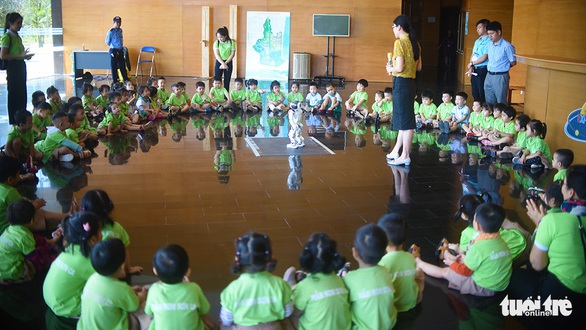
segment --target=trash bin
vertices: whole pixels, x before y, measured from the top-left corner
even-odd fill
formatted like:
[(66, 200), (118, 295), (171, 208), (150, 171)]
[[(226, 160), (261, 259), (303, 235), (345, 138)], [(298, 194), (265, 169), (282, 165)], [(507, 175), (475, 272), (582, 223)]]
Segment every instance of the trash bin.
[(304, 52), (295, 52), (293, 59), (293, 74), (292, 79), (310, 79), (310, 73), (311, 63), (310, 65), (311, 54)]

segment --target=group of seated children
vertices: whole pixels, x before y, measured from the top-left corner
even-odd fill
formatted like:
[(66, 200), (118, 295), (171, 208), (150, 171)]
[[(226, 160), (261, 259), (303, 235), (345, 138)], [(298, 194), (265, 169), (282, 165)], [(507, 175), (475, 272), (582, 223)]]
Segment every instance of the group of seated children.
[(356, 91), (352, 93), (346, 101), (345, 104), (347, 112), (346, 113), (347, 118), (354, 118), (359, 120), (364, 120), (366, 125), (391, 122), (393, 110), (392, 101), (392, 89), (389, 87), (385, 88), (384, 91), (379, 90), (375, 94), (375, 100), (371, 107), (372, 111), (369, 112), (368, 105), (368, 93), (365, 91), (368, 86), (368, 81), (365, 79), (360, 79), (357, 83)]

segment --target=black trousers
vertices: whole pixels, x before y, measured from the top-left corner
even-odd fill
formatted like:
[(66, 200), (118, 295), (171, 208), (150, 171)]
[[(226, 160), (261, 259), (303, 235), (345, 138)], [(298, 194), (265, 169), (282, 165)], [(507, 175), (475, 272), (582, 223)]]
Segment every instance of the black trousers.
[(27, 102), (27, 88), (26, 84), (27, 76), (26, 64), (24, 60), (9, 60), (7, 66), (7, 95), (8, 93), (7, 101), (9, 121), (11, 125), (15, 125), (15, 113), (19, 110), (26, 110)]
[(227, 63), (228, 69), (220, 69), (220, 64), (221, 63), (216, 60), (214, 71), (214, 72), (215, 77), (222, 77), (223, 74), (223, 84), (225, 88), (229, 91), (230, 86), (230, 82), (233, 69), (233, 62), (231, 62)]
[(487, 73), (487, 66), (481, 67), (475, 67), (474, 72), (478, 74), (475, 76), (473, 75), (471, 76), (472, 94), (475, 101), (481, 101), (481, 105), (485, 100), (484, 83)]
[(118, 49), (110, 48), (109, 53), (111, 57), (111, 70), (113, 78), (114, 83), (119, 81), (117, 70), (119, 69), (121, 73), (124, 80), (125, 81), (129, 80), (127, 75), (126, 66), (126, 62), (124, 56), (124, 49)]

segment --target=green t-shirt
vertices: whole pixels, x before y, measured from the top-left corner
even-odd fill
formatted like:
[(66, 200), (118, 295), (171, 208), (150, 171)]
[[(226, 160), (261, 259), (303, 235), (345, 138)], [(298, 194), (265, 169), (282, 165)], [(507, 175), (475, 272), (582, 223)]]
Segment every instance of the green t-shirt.
[(230, 91), (230, 97), (232, 101), (239, 102), (244, 101), (246, 98), (246, 90), (244, 89), (239, 90), (233, 89), (235, 90)]
[(22, 196), (20, 194), (17, 189), (5, 183), (0, 183), (0, 233), (1, 235), (9, 225), (6, 219), (6, 212), (7, 208), (12, 202), (22, 200)]
[[(549, 260), (547, 270), (556, 276), (560, 282), (573, 291), (584, 294), (586, 291), (586, 268), (582, 243), (578, 226), (578, 216), (565, 212), (546, 214), (542, 219), (536, 233), (534, 246), (547, 253)], [(583, 225), (586, 225), (586, 216), (581, 216)]]
[[(506, 229), (500, 228), (499, 231), (501, 237), (505, 242), (510, 250), (511, 258), (514, 260), (525, 250), (526, 246), (526, 242), (525, 238), (521, 232), (515, 229)], [(460, 239), (460, 248), (465, 250), (469, 247), (470, 241), (475, 239), (478, 235), (478, 233), (473, 227), (469, 226), (462, 231)]]
[(515, 134), (516, 132), (515, 126), (515, 122), (513, 121), (509, 121), (509, 122), (505, 124), (503, 121), (504, 126), (502, 131), (500, 132), (510, 134)]
[(83, 95), (82, 98), (82, 104), (83, 108), (87, 111), (92, 110), (87, 106), (89, 105), (87, 104), (96, 106), (97, 104), (96, 99), (92, 96)]
[(285, 319), (285, 306), (291, 302), (291, 289), (288, 283), (283, 280), (279, 277), (273, 275), (266, 271), (256, 273), (242, 273), (239, 278), (230, 283), (221, 293), (221, 305), (233, 313), (234, 319), (234, 324), (245, 326), (251, 326)]
[(481, 126), (482, 117), (483, 117), (481, 112), (478, 112), (474, 111), (470, 113), (469, 122), (470, 125), (474, 127), (478, 127)]
[(492, 128), (493, 128), (497, 131), (502, 132), (504, 129), (504, 125), (505, 125), (501, 118), (499, 117), (500, 118), (495, 118), (493, 124)]
[(567, 173), (567, 169), (560, 169), (555, 175), (553, 181), (564, 181)]
[[(43, 140), (45, 139), (47, 134), (46, 135), (47, 126), (53, 125), (52, 124), (50, 116), (44, 119), (40, 117), (36, 114), (32, 114), (33, 125), (42, 133), (39, 139), (39, 140)], [(36, 133), (35, 131), (35, 135), (36, 137)]]
[(419, 107), (419, 112), (422, 117), (429, 118), (437, 115), (437, 106), (433, 103), (432, 103), (428, 106), (422, 103)]
[(287, 100), (289, 103), (296, 102), (303, 102), (304, 100), (304, 98), (300, 91), (296, 92), (298, 93), (289, 93), (287, 96)]
[(174, 284), (168, 284), (157, 282), (150, 287), (145, 306), (145, 313), (154, 316), (148, 330), (162, 329), (204, 330), (204, 324), (200, 316), (209, 313), (210, 305), (198, 284), (191, 282), (182, 282)]
[(246, 96), (249, 102), (254, 103), (262, 103), (261, 94), (258, 90), (249, 90), (246, 92)]
[(495, 118), (492, 116), (482, 116), (481, 120), (480, 121), (480, 125), (482, 128), (483, 129), (489, 129), (493, 127), (494, 125)]
[(104, 109), (107, 108), (107, 107), (110, 102), (108, 97), (105, 97), (101, 95), (100, 95), (96, 98), (96, 102), (98, 106), (102, 106)]
[(386, 101), (384, 101), (381, 106), (381, 114), (387, 114), (392, 115), (393, 111), (393, 106), (392, 102)]
[(397, 310), (394, 305), (394, 291), (391, 276), (384, 267), (376, 265), (372, 267), (362, 268), (349, 272), (343, 279), (350, 293), (350, 300), (353, 329), (391, 329), (396, 323)]
[(448, 118), (451, 114), (451, 111), (455, 105), (452, 102), (448, 103), (447, 104), (442, 102), (438, 108), (437, 109), (437, 114), (438, 112), (437, 118), (440, 120), (444, 120)]
[(218, 49), (220, 57), (223, 59), (221, 60), (226, 60), (230, 57), (231, 53), (231, 52), (236, 50), (235, 42), (232, 40), (228, 40), (224, 42), (222, 42), (218, 40), (216, 40), (213, 45), (213, 49)]
[(497, 238), (480, 240), (471, 245), (466, 255), (465, 261), (465, 265), (473, 271), (472, 278), (477, 285), (486, 289), (494, 291), (502, 291), (507, 288), (512, 272), (512, 260), (510, 250), (505, 242), (502, 238), (498, 237)]
[(382, 104), (379, 106), (377, 102), (374, 102), (371, 107), (374, 112), (379, 112), (379, 114), (382, 110)]
[(204, 94), (201, 95), (197, 93), (193, 95), (191, 102), (193, 104), (197, 104), (202, 105), (205, 103), (209, 103), (210, 101), (210, 99), (208, 95)]
[(116, 128), (122, 124), (127, 120), (125, 116), (121, 111), (118, 115), (114, 115), (114, 114), (110, 112), (106, 112), (104, 119), (100, 122), (99, 126), (102, 127), (107, 127), (111, 122), (112, 126), (112, 129)]
[[(63, 104), (63, 100), (55, 101), (51, 99), (47, 102), (51, 105), (52, 110), (52, 114), (54, 114), (60, 110), (60, 106)], [(82, 99), (82, 103), (83, 105), (83, 101)]]
[(416, 101), (414, 101), (414, 113), (417, 114), (419, 113), (419, 108), (420, 106), (418, 102)]
[(89, 256), (84, 258), (79, 245), (70, 245), (53, 261), (45, 279), (43, 286), (43, 296), (48, 307), (57, 315), (65, 317), (78, 317), (81, 313), (81, 297), (83, 289), (88, 279), (95, 271), (92, 267)]
[(172, 106), (174, 106), (181, 107), (188, 103), (187, 102), (183, 95), (178, 96), (174, 93), (172, 93), (169, 98), (166, 102), (167, 105)]
[(127, 248), (130, 244), (129, 236), (125, 229), (117, 222), (113, 222), (115, 223), (113, 225), (107, 224), (102, 227), (102, 240), (104, 240), (108, 238), (115, 238), (120, 239), (124, 244)]
[(303, 312), (299, 320), (299, 329), (350, 329), (351, 323), (350, 307), (348, 297), (348, 291), (342, 279), (334, 273), (327, 274), (319, 273), (314, 274), (310, 274), (293, 288), (292, 299), (297, 309)]
[[(169, 99), (169, 98), (171, 94), (168, 90), (164, 89), (159, 89), (158, 88), (156, 97), (162, 100), (160, 101), (164, 103)], [(151, 96), (152, 97), (155, 95)]]
[(36, 133), (31, 129), (26, 130), (28, 131), (22, 132), (20, 131), (17, 126), (12, 126), (12, 127), (8, 134), (7, 141), (8, 142), (12, 141), (13, 140), (18, 137), (20, 138), (22, 148), (27, 149), (29, 148), (31, 144), (34, 144), (34, 137)]
[(69, 128), (70, 129), (66, 129), (65, 133), (67, 138), (68, 139), (76, 143), (79, 143), (79, 139), (77, 131), (75, 129)]
[(267, 99), (270, 101), (276, 102), (280, 102), (285, 99), (284, 93), (281, 91), (277, 94), (271, 91), (267, 96)]
[(92, 330), (98, 329), (125, 330), (129, 329), (128, 312), (133, 312), (137, 310), (139, 306), (139, 300), (136, 294), (128, 284), (117, 279), (110, 277), (103, 276), (95, 272), (88, 280), (83, 290), (81, 298), (81, 316), (77, 325), (77, 329), (81, 330), (85, 329)]
[(531, 154), (537, 153), (539, 151), (546, 157), (551, 161), (552, 156), (551, 153), (550, 149), (546, 142), (542, 138), (538, 137), (532, 137), (528, 138), (527, 146), (527, 150), (529, 150)]
[(10, 225), (0, 236), (0, 255), (2, 256), (0, 259), (0, 279), (9, 279), (14, 280), (20, 278), (24, 272), (24, 256), (34, 251), (35, 247), (35, 239), (29, 229), (21, 225)]
[(79, 127), (75, 130), (79, 133), (80, 132), (89, 132), (93, 134), (95, 134), (97, 133), (97, 129), (96, 128), (91, 126), (87, 117), (88, 116), (84, 114), (84, 118), (80, 123), (80, 127)]
[(368, 100), (368, 95), (366, 91), (358, 92), (360, 91), (354, 91), (350, 96), (350, 98), (353, 104), (355, 105), (361, 102), (362, 101), (364, 101), (363, 105), (364, 104), (366, 104)]
[(229, 92), (225, 89), (227, 88), (222, 87), (218, 88), (212, 87), (210, 91), (210, 95), (213, 100), (219, 102), (225, 102), (226, 100), (226, 94)]
[(394, 252), (390, 252), (383, 256), (379, 262), (379, 265), (384, 267), (390, 273), (394, 289), (395, 302), (394, 304), (398, 312), (403, 312), (411, 309), (416, 306), (419, 289), (415, 281), (416, 265), (415, 260), (411, 253), (403, 251), (396, 251)]
[(120, 113), (125, 116), (128, 115), (130, 109), (130, 105), (128, 103), (124, 102), (123, 102), (119, 105)]
[(8, 54), (15, 55), (20, 54), (26, 50), (22, 42), (20, 35), (18, 35), (9, 30), (5, 32), (0, 41), (0, 45), (4, 47), (8, 47)]
[(526, 131), (519, 131), (516, 136), (516, 140), (515, 144), (519, 147), (524, 148), (526, 148), (528, 142), (528, 138), (526, 135)]

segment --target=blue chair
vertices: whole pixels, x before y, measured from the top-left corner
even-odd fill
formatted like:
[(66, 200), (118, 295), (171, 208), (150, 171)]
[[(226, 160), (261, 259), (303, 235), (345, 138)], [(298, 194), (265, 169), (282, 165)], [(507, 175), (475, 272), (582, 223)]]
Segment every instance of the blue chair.
[(150, 64), (150, 68), (148, 68), (149, 73), (149, 77), (153, 77), (153, 71), (155, 76), (157, 75), (156, 66), (155, 60), (156, 48), (152, 46), (143, 46), (140, 51), (138, 57), (137, 66), (135, 76), (137, 80), (140, 73), (141, 79), (142, 84), (142, 78), (144, 75), (144, 73), (147, 69), (145, 64)]

